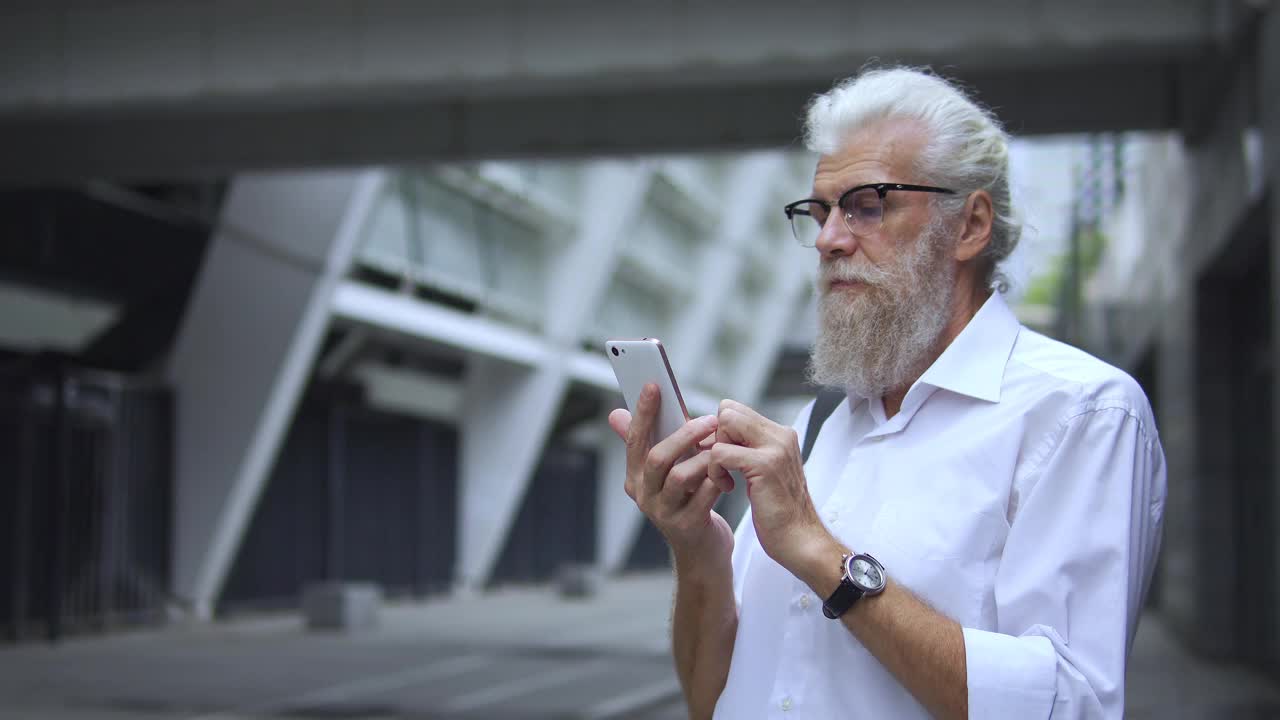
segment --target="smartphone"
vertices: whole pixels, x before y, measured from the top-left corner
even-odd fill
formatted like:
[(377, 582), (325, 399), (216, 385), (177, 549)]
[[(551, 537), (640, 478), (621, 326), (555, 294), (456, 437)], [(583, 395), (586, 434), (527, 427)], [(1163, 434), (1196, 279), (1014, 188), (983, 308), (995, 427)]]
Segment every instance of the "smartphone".
[(634, 414), (643, 387), (650, 383), (656, 384), (660, 392), (661, 402), (653, 439), (654, 443), (664, 439), (684, 425), (689, 419), (685, 404), (661, 341), (655, 338), (645, 338), (638, 340), (606, 340), (606, 355), (611, 364), (628, 409)]

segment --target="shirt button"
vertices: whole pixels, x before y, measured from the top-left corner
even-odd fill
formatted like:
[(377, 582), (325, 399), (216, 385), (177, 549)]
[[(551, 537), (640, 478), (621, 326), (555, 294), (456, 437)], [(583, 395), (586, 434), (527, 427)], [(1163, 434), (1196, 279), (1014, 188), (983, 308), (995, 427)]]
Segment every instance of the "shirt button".
[(791, 697), (784, 697), (780, 703), (780, 708), (784, 711), (788, 711), (792, 709), (793, 703)]
[(807, 610), (811, 603), (810, 597), (807, 595), (802, 595), (799, 600), (799, 605), (802, 610)]

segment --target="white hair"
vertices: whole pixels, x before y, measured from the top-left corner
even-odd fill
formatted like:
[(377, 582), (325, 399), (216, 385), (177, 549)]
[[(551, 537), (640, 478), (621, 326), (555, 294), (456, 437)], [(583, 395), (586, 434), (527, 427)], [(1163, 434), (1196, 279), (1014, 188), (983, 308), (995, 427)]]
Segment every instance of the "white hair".
[(973, 101), (956, 85), (925, 70), (898, 67), (868, 70), (836, 84), (830, 91), (813, 97), (806, 110), (805, 143), (810, 150), (823, 155), (837, 153), (851, 132), (884, 119), (916, 120), (926, 128), (928, 140), (915, 165), (922, 177), (910, 180), (950, 188), (958, 193), (953, 196), (938, 196), (935, 200), (945, 213), (958, 213), (970, 193), (983, 189), (990, 194), (994, 208), (990, 242), (979, 257), (986, 260), (984, 283), (1001, 291), (1008, 291), (1008, 280), (997, 267), (1014, 251), (1022, 232), (1014, 215), (1009, 184), (1009, 137), (993, 114)]

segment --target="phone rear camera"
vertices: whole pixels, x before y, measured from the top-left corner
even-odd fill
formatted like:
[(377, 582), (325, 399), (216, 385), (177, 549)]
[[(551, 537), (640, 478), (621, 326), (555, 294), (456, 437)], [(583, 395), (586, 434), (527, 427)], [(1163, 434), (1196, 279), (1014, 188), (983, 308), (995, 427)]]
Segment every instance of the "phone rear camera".
[(619, 356), (619, 351), (617, 347), (612, 347), (611, 350), (613, 355), (615, 356)]

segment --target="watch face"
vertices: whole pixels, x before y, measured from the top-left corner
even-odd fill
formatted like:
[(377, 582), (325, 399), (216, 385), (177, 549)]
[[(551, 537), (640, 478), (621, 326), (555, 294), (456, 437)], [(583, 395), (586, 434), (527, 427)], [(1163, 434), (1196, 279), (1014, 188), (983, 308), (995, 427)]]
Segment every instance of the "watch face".
[(857, 586), (865, 591), (876, 591), (882, 588), (885, 583), (883, 568), (869, 556), (863, 555), (856, 555), (850, 559), (847, 569), (849, 577)]

